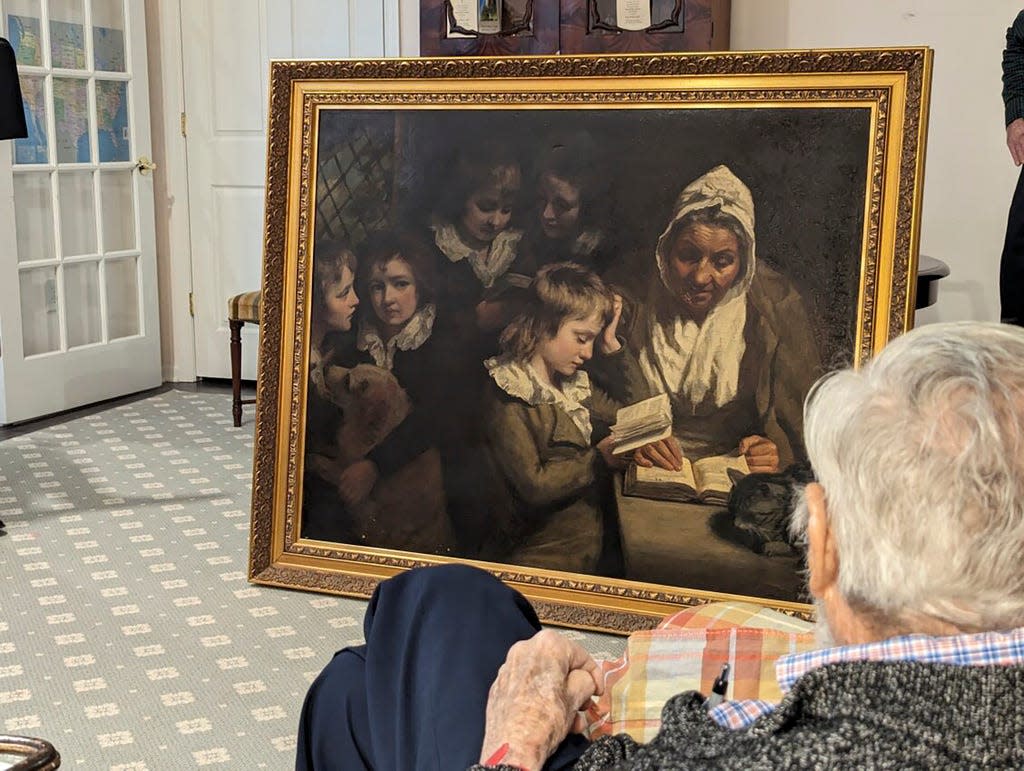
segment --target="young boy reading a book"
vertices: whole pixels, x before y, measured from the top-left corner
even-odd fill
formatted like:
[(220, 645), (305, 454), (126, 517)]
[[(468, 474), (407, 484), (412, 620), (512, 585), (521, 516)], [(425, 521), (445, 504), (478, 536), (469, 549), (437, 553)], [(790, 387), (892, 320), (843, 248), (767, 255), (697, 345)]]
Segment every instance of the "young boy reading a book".
[(486, 394), (483, 412), (488, 451), (503, 499), (491, 508), (494, 558), (530, 566), (586, 573), (598, 571), (607, 536), (614, 531), (615, 513), (605, 509), (614, 502), (609, 485), (608, 465), (624, 465), (612, 456), (612, 437), (600, 438), (591, 416), (608, 426), (618, 407), (592, 388), (584, 366), (596, 347), (609, 354), (621, 347), (615, 335), (620, 306), (597, 275), (575, 263), (557, 263), (542, 268), (530, 286), (525, 308), (501, 335), (502, 354), (485, 362), (493, 385)]

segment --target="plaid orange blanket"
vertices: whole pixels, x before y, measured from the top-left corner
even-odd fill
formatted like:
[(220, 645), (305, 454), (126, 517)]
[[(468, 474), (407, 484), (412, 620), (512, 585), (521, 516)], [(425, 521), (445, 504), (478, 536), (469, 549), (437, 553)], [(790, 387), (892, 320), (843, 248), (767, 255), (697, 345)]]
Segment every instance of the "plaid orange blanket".
[(625, 733), (644, 743), (658, 732), (662, 707), (671, 696), (687, 690), (698, 690), (706, 694), (725, 663), (729, 663), (731, 673), (727, 699), (760, 699), (777, 702), (782, 696), (775, 675), (775, 662), (780, 656), (816, 648), (812, 624), (751, 603), (723, 602), (687, 608), (667, 617), (656, 629), (634, 633), (629, 637), (623, 658), (599, 663), (606, 682), (604, 694), (592, 703), (586, 714), (588, 724), (586, 735), (592, 739), (606, 734)]

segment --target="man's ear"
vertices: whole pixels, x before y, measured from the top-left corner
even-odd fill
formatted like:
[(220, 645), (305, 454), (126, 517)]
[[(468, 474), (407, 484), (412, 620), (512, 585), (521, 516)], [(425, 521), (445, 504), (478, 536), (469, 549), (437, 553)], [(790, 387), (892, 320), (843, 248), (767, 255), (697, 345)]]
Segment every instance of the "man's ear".
[(808, 515), (807, 533), (808, 549), (808, 587), (812, 595), (819, 600), (825, 600), (836, 586), (838, 579), (839, 566), (834, 537), (830, 526), (824, 488), (816, 482), (807, 484), (805, 492)]

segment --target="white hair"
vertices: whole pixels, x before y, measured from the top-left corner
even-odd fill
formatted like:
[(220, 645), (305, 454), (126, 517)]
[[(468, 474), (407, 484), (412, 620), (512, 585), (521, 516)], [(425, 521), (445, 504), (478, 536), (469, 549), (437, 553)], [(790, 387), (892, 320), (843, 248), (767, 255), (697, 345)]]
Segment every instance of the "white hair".
[[(820, 380), (805, 403), (805, 441), (810, 462), (824, 491), (830, 527), (835, 538), (839, 564), (838, 589), (851, 606), (872, 611), (897, 629), (922, 615), (964, 629), (1008, 629), (1024, 624), (1024, 329), (991, 323), (964, 322), (927, 325), (897, 339), (860, 370), (844, 370)], [(805, 503), (794, 513), (793, 532), (801, 537), (807, 528)]]

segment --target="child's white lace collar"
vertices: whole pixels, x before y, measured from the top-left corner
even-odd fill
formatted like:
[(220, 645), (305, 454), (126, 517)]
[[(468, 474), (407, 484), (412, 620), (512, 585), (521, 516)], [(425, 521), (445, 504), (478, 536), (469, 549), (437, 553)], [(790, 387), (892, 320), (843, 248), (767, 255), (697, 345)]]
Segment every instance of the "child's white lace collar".
[(589, 409), (582, 403), (591, 396), (591, 388), (588, 374), (582, 370), (578, 370), (575, 375), (562, 381), (562, 388), (558, 389), (542, 381), (530, 364), (503, 357), (492, 357), (484, 362), (490, 376), (500, 388), (511, 396), (518, 398), (532, 406), (543, 404), (554, 404), (567, 413), (589, 444), (592, 432)]
[(476, 250), (463, 241), (453, 223), (434, 224), (435, 243), (438, 247), (452, 263), (468, 260), (477, 278), (485, 288), (491, 287), (495, 280), (506, 272), (516, 256), (518, 244), (522, 237), (522, 230), (504, 230), (497, 235), (488, 247)]
[(408, 351), (419, 348), (431, 335), (436, 315), (436, 308), (431, 302), (416, 311), (399, 333), (385, 342), (376, 326), (369, 318), (363, 318), (360, 322), (357, 335), (357, 348), (361, 351), (368, 351), (377, 366), (392, 371), (396, 350)]

